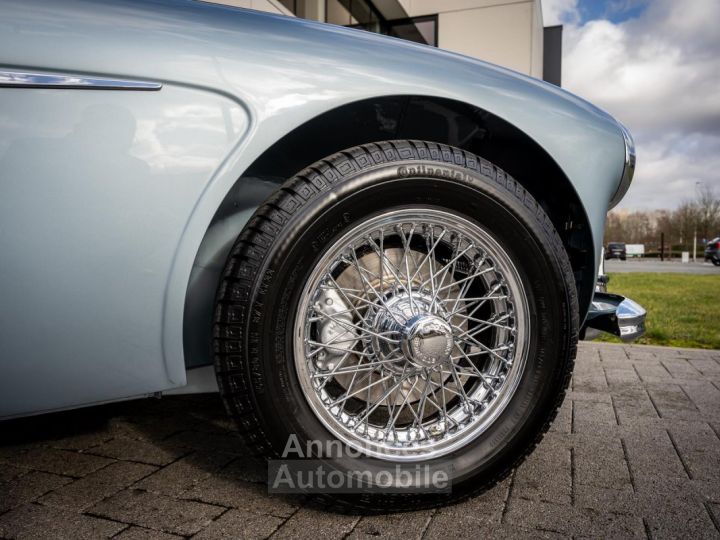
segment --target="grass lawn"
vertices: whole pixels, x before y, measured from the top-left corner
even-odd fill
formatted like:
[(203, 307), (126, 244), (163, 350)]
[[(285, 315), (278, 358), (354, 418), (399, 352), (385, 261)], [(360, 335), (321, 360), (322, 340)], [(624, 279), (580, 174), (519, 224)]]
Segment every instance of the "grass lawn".
[[(720, 275), (703, 275), (655, 273), (610, 274), (608, 291), (631, 298), (647, 309), (646, 334), (636, 342), (642, 344), (715, 349), (720, 349)], [(604, 332), (597, 340), (602, 341), (621, 342), (618, 338)]]

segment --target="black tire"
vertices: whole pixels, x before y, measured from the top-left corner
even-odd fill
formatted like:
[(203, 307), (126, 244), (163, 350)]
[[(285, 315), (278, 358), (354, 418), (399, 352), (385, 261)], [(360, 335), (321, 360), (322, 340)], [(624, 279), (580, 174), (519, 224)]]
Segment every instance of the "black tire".
[(716, 258), (715, 258), (711, 260), (715, 266), (720, 266), (720, 259)]
[[(579, 331), (577, 294), (572, 269), (560, 238), (547, 215), (523, 186), (491, 163), (453, 147), (418, 141), (390, 141), (356, 147), (319, 161), (286, 182), (250, 219), (230, 253), (217, 294), (214, 334), (216, 372), (223, 401), (252, 451), (261, 458), (279, 458), (291, 433), (301, 441), (333, 438), (311, 409), (301, 390), (293, 358), (292, 330), (303, 283), (328, 244), (355, 224), (382, 210), (401, 206), (443, 208), (475, 222), (489, 231), (512, 258), (527, 289), (531, 318), (527, 363), (515, 394), (491, 426), (467, 445), (429, 465), (452, 465), (452, 493), (394, 494), (375, 491), (361, 495), (336, 495), (322, 500), (340, 510), (391, 511), (429, 507), (456, 501), (484, 491), (506, 477), (535, 447), (549, 427), (564, 398), (574, 362)], [(328, 459), (331, 467), (343, 471), (355, 468), (377, 469), (388, 462), (362, 456), (354, 460)]]

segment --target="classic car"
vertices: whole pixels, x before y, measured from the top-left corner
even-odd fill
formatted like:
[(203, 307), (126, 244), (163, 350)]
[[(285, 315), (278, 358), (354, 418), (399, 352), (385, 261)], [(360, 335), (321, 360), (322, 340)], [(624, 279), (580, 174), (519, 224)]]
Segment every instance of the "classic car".
[(356, 455), (322, 457), (335, 471), (376, 470), (396, 464), (450, 464), (451, 493), (376, 492), (339, 494), (332, 501), (353, 508), (417, 508), (468, 497), (497, 483), (530, 453), (550, 425), (564, 397), (584, 323), (632, 339), (642, 331), (643, 309), (621, 297), (595, 292), (606, 212), (624, 196), (634, 175), (635, 151), (630, 132), (608, 114), (560, 88), (475, 59), (364, 31), (189, 0), (4, 0), (0, 6), (0, 418), (10, 418), (172, 392), (219, 392), (252, 453), (264, 458), (280, 457), (289, 439), (341, 443)]

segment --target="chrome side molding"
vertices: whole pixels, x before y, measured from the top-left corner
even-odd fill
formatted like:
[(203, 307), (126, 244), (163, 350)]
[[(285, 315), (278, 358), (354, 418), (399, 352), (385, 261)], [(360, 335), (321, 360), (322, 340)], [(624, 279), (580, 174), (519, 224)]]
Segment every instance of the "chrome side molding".
[(96, 90), (124, 90), (147, 91), (156, 91), (162, 89), (162, 84), (157, 82), (106, 78), (60, 73), (27, 72), (10, 70), (0, 70), (0, 87), (25, 88), (81, 89)]

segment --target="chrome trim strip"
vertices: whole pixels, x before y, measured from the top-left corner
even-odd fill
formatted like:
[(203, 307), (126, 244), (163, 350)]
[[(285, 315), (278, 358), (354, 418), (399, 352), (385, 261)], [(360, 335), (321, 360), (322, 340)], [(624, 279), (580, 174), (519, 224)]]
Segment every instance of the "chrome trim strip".
[(625, 162), (622, 177), (617, 190), (611, 200), (608, 209), (609, 210), (616, 206), (622, 199), (627, 192), (634, 176), (636, 161), (636, 153), (634, 141), (629, 131), (622, 123), (618, 122), (620, 128), (623, 136), (625, 147)]
[(0, 87), (25, 88), (81, 89), (96, 90), (130, 90), (155, 91), (162, 89), (162, 84), (157, 82), (115, 79), (59, 73), (47, 73), (0, 70)]

